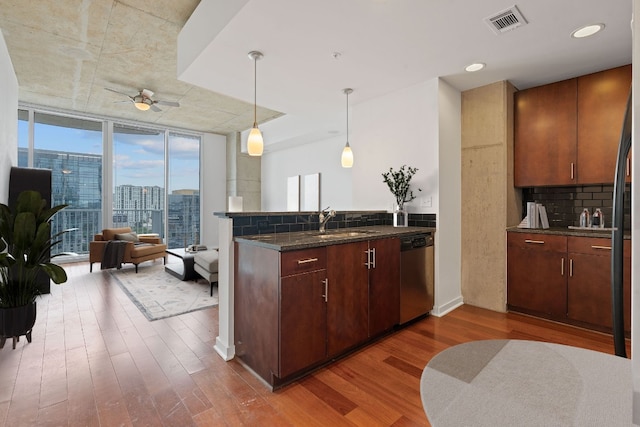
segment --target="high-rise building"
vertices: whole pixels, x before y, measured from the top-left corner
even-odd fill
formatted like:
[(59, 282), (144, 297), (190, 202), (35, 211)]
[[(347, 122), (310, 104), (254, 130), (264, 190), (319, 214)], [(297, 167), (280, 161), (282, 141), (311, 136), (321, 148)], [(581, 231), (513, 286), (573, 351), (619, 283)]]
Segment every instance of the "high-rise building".
[(174, 190), (168, 197), (168, 212), (167, 216), (168, 226), (168, 234), (166, 240), (169, 248), (174, 248), (185, 247), (192, 244), (199, 244), (200, 222), (200, 203), (198, 190)]
[[(34, 167), (52, 170), (52, 206), (64, 204), (69, 206), (58, 213), (52, 218), (52, 235), (69, 228), (74, 230), (62, 236), (62, 242), (53, 249), (52, 253), (56, 254), (61, 252), (82, 254), (88, 252), (88, 246), (94, 235), (101, 231), (102, 217), (102, 156), (93, 154), (63, 152), (38, 149), (34, 149)], [(18, 151), (19, 165), (27, 165), (27, 148), (19, 147)]]

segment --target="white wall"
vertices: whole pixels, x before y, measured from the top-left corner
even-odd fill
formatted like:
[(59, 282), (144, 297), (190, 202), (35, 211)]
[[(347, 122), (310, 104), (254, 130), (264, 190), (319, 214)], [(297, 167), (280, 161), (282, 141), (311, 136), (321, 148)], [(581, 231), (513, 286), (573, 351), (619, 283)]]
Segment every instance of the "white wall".
[[(353, 209), (392, 211), (395, 199), (382, 179), (382, 174), (391, 168), (395, 170), (404, 165), (419, 168), (411, 183), (411, 188), (418, 198), (405, 206), (410, 213), (438, 213), (438, 185), (437, 181), (438, 165), (438, 78), (429, 81), (403, 89), (365, 103), (354, 105), (351, 145), (354, 153), (355, 162), (353, 169)], [(431, 207), (423, 206), (421, 202), (431, 197)], [(414, 191), (421, 187), (422, 192)]]
[(438, 315), (443, 315), (462, 304), (461, 287), (461, 171), (461, 93), (444, 82), (440, 81), (438, 88), (438, 108), (439, 112), (438, 133), (439, 138), (438, 151), (438, 200), (437, 229), (435, 242), (436, 250), (435, 257), (436, 261), (435, 278), (435, 304), (433, 314)]
[[(367, 102), (351, 106), (350, 121), (350, 142), (354, 155), (354, 166), (350, 169), (343, 169), (340, 164), (340, 156), (346, 140), (344, 135), (338, 136), (291, 148), (265, 153), (262, 162), (262, 205), (264, 211), (286, 211), (286, 183), (289, 176), (321, 173), (321, 207), (331, 206), (335, 210), (392, 210), (394, 199), (380, 175), (391, 167), (397, 169), (404, 164), (420, 169), (412, 180), (412, 189), (421, 188), (422, 192), (413, 191), (419, 198), (406, 205), (410, 213), (436, 213), (438, 208), (437, 168), (438, 162), (438, 80), (434, 79)], [(421, 205), (422, 201), (431, 198), (431, 207)]]
[(1, 30), (0, 33), (0, 146), (0, 203), (7, 203), (8, 199), (9, 178), (11, 166), (17, 165), (17, 137), (18, 119), (17, 115), (18, 105), (18, 83), (6, 45)]
[(201, 216), (202, 232), (202, 243), (210, 247), (218, 247), (218, 237), (219, 231), (218, 222), (218, 218), (213, 215), (214, 212), (222, 212), (226, 211), (226, 136), (211, 134), (205, 134), (202, 141), (201, 172), (200, 194), (202, 209)]
[(320, 209), (330, 206), (334, 210), (352, 210), (352, 169), (345, 169), (341, 167), (340, 159), (342, 151), (346, 141), (344, 135), (283, 150), (265, 152), (262, 158), (262, 211), (286, 211), (287, 205), (287, 177), (299, 175), (303, 177), (310, 174), (320, 173)]

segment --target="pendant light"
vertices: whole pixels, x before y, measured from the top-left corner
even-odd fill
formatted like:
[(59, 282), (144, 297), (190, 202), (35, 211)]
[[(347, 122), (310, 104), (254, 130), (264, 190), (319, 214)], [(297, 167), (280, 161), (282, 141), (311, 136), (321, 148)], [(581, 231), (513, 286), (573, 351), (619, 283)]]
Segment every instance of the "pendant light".
[(254, 123), (248, 137), (247, 144), (248, 154), (251, 156), (261, 156), (263, 152), (263, 138), (257, 124), (257, 94), (256, 96), (257, 88), (257, 61), (263, 57), (262, 53), (258, 51), (251, 51), (248, 55), (254, 62)]
[(342, 90), (346, 97), (346, 137), (347, 141), (342, 153), (341, 160), (341, 164), (343, 168), (351, 168), (353, 165), (353, 153), (349, 144), (349, 106), (348, 97), (354, 90), (350, 88), (346, 88)]

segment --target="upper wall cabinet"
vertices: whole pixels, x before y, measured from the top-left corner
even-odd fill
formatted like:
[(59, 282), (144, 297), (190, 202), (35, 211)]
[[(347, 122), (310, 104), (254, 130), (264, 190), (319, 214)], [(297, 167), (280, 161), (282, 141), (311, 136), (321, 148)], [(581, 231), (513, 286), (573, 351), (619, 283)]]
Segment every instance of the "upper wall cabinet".
[(520, 91), (515, 94), (515, 161), (514, 181), (516, 186), (524, 187), (613, 183), (618, 144), (628, 95), (631, 83), (631, 65), (612, 69), (551, 84)]
[(631, 85), (631, 65), (579, 77), (578, 80), (578, 104), (577, 108), (578, 116), (578, 140), (577, 163), (580, 167), (577, 171), (578, 184), (607, 183), (612, 183), (614, 178), (618, 147), (628, 98)]
[(576, 78), (516, 92), (515, 97), (515, 119), (514, 180), (516, 186), (542, 186), (575, 183), (575, 178), (577, 116), (576, 112), (577, 84)]

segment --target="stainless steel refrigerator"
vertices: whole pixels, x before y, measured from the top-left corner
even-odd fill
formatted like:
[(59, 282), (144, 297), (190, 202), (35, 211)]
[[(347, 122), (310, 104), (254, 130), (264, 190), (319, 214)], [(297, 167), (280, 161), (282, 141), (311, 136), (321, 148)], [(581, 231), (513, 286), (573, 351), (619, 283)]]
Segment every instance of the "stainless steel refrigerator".
[(611, 284), (613, 333), (615, 353), (618, 356), (627, 358), (624, 331), (624, 299), (623, 285), (624, 281), (623, 272), (624, 257), (623, 250), (624, 228), (624, 201), (625, 195), (627, 158), (631, 148), (632, 140), (632, 95), (630, 90), (619, 145), (614, 182), (612, 232)]

